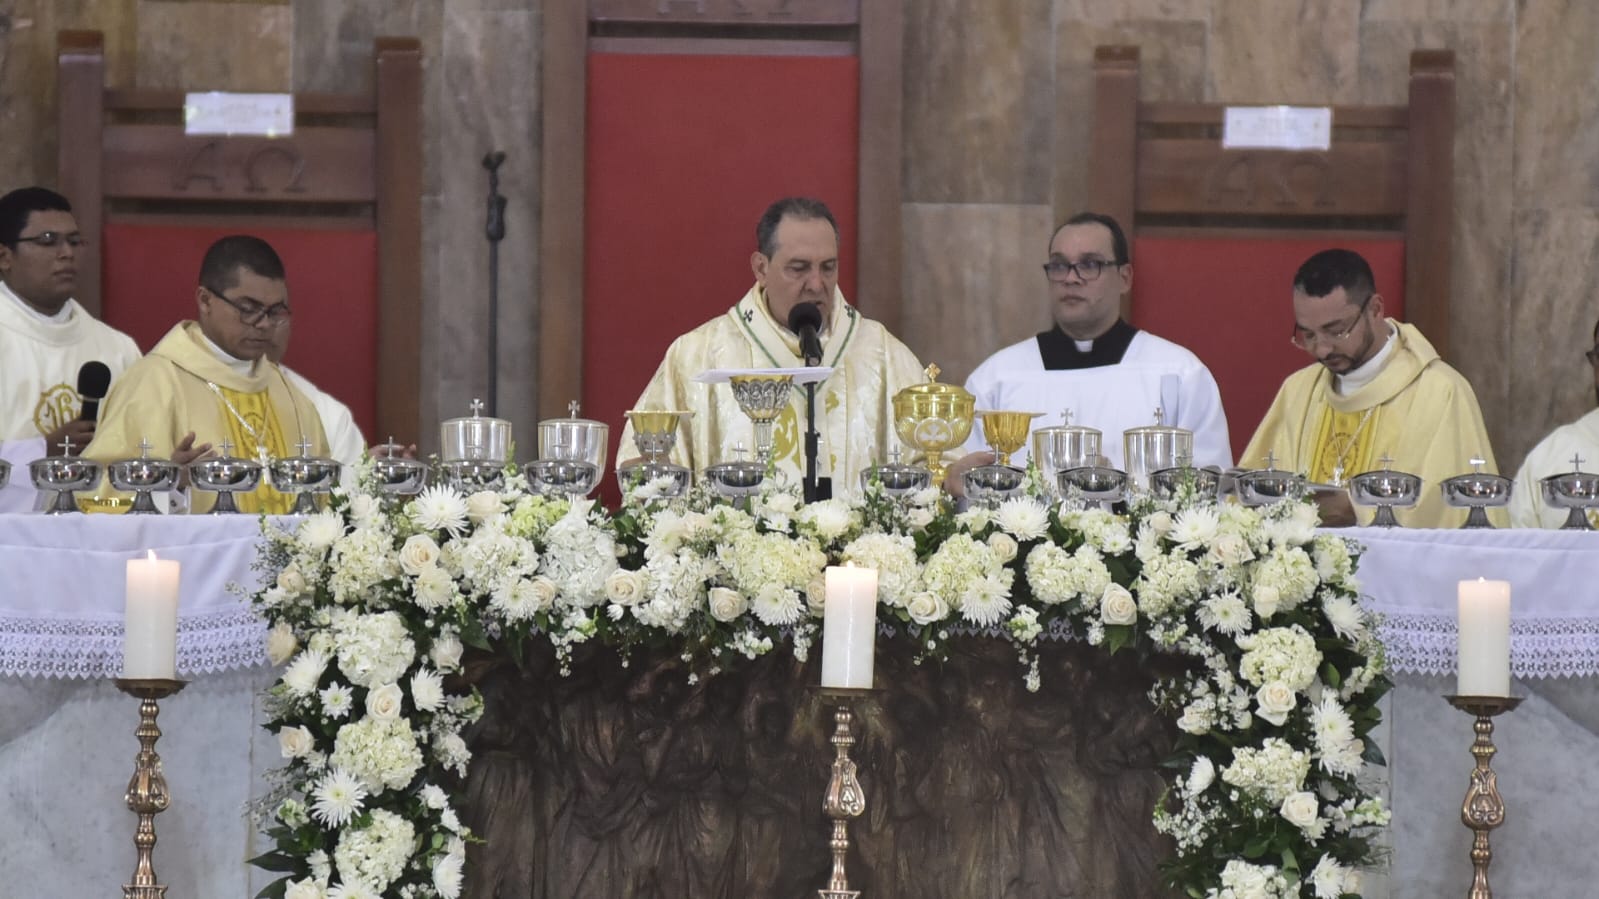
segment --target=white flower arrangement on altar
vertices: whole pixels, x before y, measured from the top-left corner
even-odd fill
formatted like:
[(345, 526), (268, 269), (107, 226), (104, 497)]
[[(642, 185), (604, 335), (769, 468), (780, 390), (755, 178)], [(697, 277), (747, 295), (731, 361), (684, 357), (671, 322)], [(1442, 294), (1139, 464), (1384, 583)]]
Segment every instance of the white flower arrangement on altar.
[(762, 492), (741, 510), (700, 491), (683, 500), (661, 499), (659, 485), (642, 485), (613, 516), (591, 503), (532, 495), (513, 471), (502, 491), (467, 495), (435, 486), (398, 509), (363, 491), (336, 491), (331, 510), (303, 519), (291, 533), (267, 522), (261, 560), (266, 585), (253, 599), (270, 624), (267, 654), (285, 670), (269, 696), (270, 722), (286, 762), (265, 802), (276, 849), (254, 863), (285, 874), (268, 892), (293, 899), (460, 897), (469, 834), (455, 808), (471, 755), (460, 733), (483, 712), (479, 695), (449, 692), (466, 645), (520, 654), (532, 640), (547, 640), (567, 673), (573, 644), (596, 640), (617, 648), (670, 647), (705, 677), (784, 646), (803, 660), (819, 634), (825, 566), (848, 561), (879, 570), (879, 623), (935, 658), (956, 628), (1014, 642), (1028, 687), (1038, 689), (1037, 641), (1046, 633), (1078, 637), (1113, 652), (1133, 648), (1191, 659), (1183, 674), (1157, 681), (1150, 699), (1174, 718), (1181, 735), (1154, 825), (1176, 841), (1165, 871), (1172, 885), (1202, 899), (1354, 896), (1389, 813), (1361, 781), (1368, 763), (1381, 761), (1369, 739), (1388, 683), (1373, 620), (1358, 602), (1351, 543), (1317, 532), (1314, 506), (1288, 502), (1260, 510), (1187, 498), (1137, 501), (1128, 517), (1027, 496), (957, 514), (934, 489), (895, 501), (874, 490), (855, 503), (832, 500), (804, 506), (788, 491)]

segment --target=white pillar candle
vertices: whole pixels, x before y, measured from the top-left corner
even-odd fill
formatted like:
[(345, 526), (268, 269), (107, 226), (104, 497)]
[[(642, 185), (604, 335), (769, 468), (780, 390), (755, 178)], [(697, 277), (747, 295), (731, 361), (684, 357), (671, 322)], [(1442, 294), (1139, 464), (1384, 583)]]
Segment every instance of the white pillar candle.
[(1491, 581), (1480, 579), (1458, 582), (1458, 669), (1457, 694), (1464, 696), (1508, 696), (1510, 677), (1510, 584), (1505, 581)]
[(877, 569), (851, 566), (826, 568), (823, 641), (822, 687), (870, 689), (873, 684), (874, 650), (876, 626)]
[(178, 607), (180, 563), (175, 560), (160, 560), (151, 551), (145, 559), (127, 561), (123, 678), (175, 679), (177, 611)]

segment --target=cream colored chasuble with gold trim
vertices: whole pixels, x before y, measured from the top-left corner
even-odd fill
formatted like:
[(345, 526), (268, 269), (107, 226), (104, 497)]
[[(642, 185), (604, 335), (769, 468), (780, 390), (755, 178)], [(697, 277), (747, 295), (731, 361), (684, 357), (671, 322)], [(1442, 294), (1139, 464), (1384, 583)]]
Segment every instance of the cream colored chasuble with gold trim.
[[(753, 459), (754, 429), (726, 384), (706, 385), (691, 380), (702, 371), (720, 368), (802, 367), (797, 337), (771, 317), (762, 291), (756, 285), (726, 313), (677, 338), (633, 408), (641, 410), (688, 410), (695, 414), (681, 425), (671, 460), (699, 473), (708, 465), (735, 460), (734, 445), (741, 442)], [(848, 495), (859, 490), (859, 471), (884, 459), (889, 448), (900, 445), (893, 428), (892, 398), (900, 389), (926, 380), (916, 356), (880, 324), (861, 315), (835, 290), (831, 316), (822, 337), (823, 363), (835, 372), (817, 387), (818, 477), (832, 477), (834, 496)], [(804, 467), (805, 391), (796, 386), (788, 406), (774, 424), (774, 461), (792, 485), (799, 486)], [(630, 424), (623, 427), (617, 462), (637, 457)]]
[[(141, 440), (149, 440), (151, 456), (169, 459), (175, 446), (189, 430), (196, 432), (196, 443), (211, 443), (219, 451), (223, 440), (231, 442), (233, 455), (258, 461), (299, 455), (298, 442), (307, 440), (311, 456), (326, 456), (329, 450), (314, 402), (290, 384), (277, 365), (265, 359), (257, 360), (247, 374), (233, 370), (210, 349), (196, 322), (186, 321), (174, 327), (146, 357), (129, 368), (114, 386), (105, 403), (97, 433), (84, 455), (106, 463), (139, 455)], [(236, 503), (242, 512), (288, 513), (295, 497), (270, 488), (265, 477), (254, 493), (236, 495)], [(214, 504), (214, 494), (194, 489), (190, 511), (205, 512)]]

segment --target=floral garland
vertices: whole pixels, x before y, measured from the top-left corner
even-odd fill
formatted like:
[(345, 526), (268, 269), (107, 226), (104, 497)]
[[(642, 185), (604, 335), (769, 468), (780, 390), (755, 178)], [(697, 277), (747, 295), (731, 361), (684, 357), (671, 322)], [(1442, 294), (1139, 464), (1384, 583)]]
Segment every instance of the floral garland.
[(501, 491), (463, 494), (435, 486), (394, 509), (368, 491), (336, 492), (331, 511), (304, 518), (292, 532), (264, 523), (264, 584), (253, 600), (270, 624), (267, 655), (286, 670), (269, 694), (269, 718), (286, 762), (261, 806), (277, 848), (253, 863), (287, 875), (270, 889), (288, 899), (454, 898), (461, 895), (468, 832), (455, 811), (470, 756), (460, 731), (482, 714), (480, 696), (449, 694), (443, 678), (459, 669), (465, 645), (520, 653), (531, 640), (549, 640), (566, 674), (573, 644), (596, 640), (621, 649), (670, 646), (705, 677), (785, 645), (803, 660), (818, 637), (825, 566), (847, 561), (879, 570), (879, 623), (935, 658), (954, 625), (987, 630), (1017, 645), (1029, 689), (1038, 689), (1037, 642), (1046, 631), (1070, 634), (1113, 652), (1128, 648), (1188, 657), (1185, 673), (1157, 682), (1150, 699), (1176, 719), (1181, 735), (1153, 825), (1176, 841), (1165, 871), (1173, 886), (1204, 899), (1359, 896), (1359, 868), (1375, 861), (1375, 839), (1389, 814), (1362, 782), (1367, 764), (1382, 761), (1369, 738), (1387, 682), (1373, 619), (1358, 603), (1351, 542), (1317, 532), (1316, 508), (1302, 501), (1257, 509), (1193, 498), (1139, 499), (1128, 517), (1051, 501), (1036, 489), (995, 508), (957, 512), (933, 489), (897, 501), (874, 489), (854, 502), (832, 500), (806, 505), (782, 489), (759, 494), (742, 510), (699, 491), (687, 499), (664, 500), (661, 483), (641, 485), (612, 516), (591, 503), (532, 495), (514, 471)]

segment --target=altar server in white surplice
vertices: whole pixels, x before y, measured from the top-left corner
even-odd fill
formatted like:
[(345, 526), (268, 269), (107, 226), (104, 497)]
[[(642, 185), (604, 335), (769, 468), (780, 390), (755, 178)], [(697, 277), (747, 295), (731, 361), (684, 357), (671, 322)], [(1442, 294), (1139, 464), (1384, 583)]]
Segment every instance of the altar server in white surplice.
[[(1054, 327), (993, 354), (974, 371), (964, 386), (975, 396), (977, 409), (1042, 412), (1034, 427), (1062, 424), (1064, 410), (1071, 410), (1071, 424), (1095, 428), (1103, 432), (1103, 453), (1114, 467), (1123, 467), (1122, 432), (1155, 423), (1155, 409), (1161, 409), (1163, 423), (1194, 432), (1194, 465), (1229, 467), (1232, 460), (1224, 411), (1215, 378), (1192, 351), (1134, 327), (1120, 317), (1120, 299), (1131, 287), (1133, 272), (1126, 238), (1119, 224), (1109, 216), (1086, 212), (1072, 217), (1053, 234), (1044, 268), (1050, 295)], [(947, 484), (959, 493), (962, 472), (989, 459), (980, 426), (975, 427), (967, 446), (971, 453), (953, 467)], [(1024, 465), (1029, 451), (1025, 446), (1012, 462)]]
[(28, 187), (0, 196), (0, 457), (12, 464), (10, 483), (0, 491), (0, 512), (33, 511), (37, 497), (26, 466), (43, 455), (61, 455), (63, 441), (70, 438), (75, 456), (94, 436), (94, 421), (82, 419), (83, 398), (77, 392), (80, 371), (87, 362), (103, 362), (113, 380), (141, 356), (133, 339), (90, 316), (72, 297), (77, 285), (77, 253), (84, 240), (66, 197), (44, 188)]
[[(1599, 409), (1594, 409), (1578, 419), (1555, 429), (1543, 438), (1527, 455), (1515, 479), (1509, 506), (1512, 527), (1560, 528), (1567, 519), (1567, 510), (1550, 507), (1543, 499), (1540, 483), (1544, 477), (1574, 471), (1574, 457), (1582, 459), (1581, 470), (1591, 472), (1599, 469)], [(1599, 324), (1595, 324), (1594, 337), (1595, 346), (1585, 353), (1593, 372), (1596, 394), (1599, 399)]]

